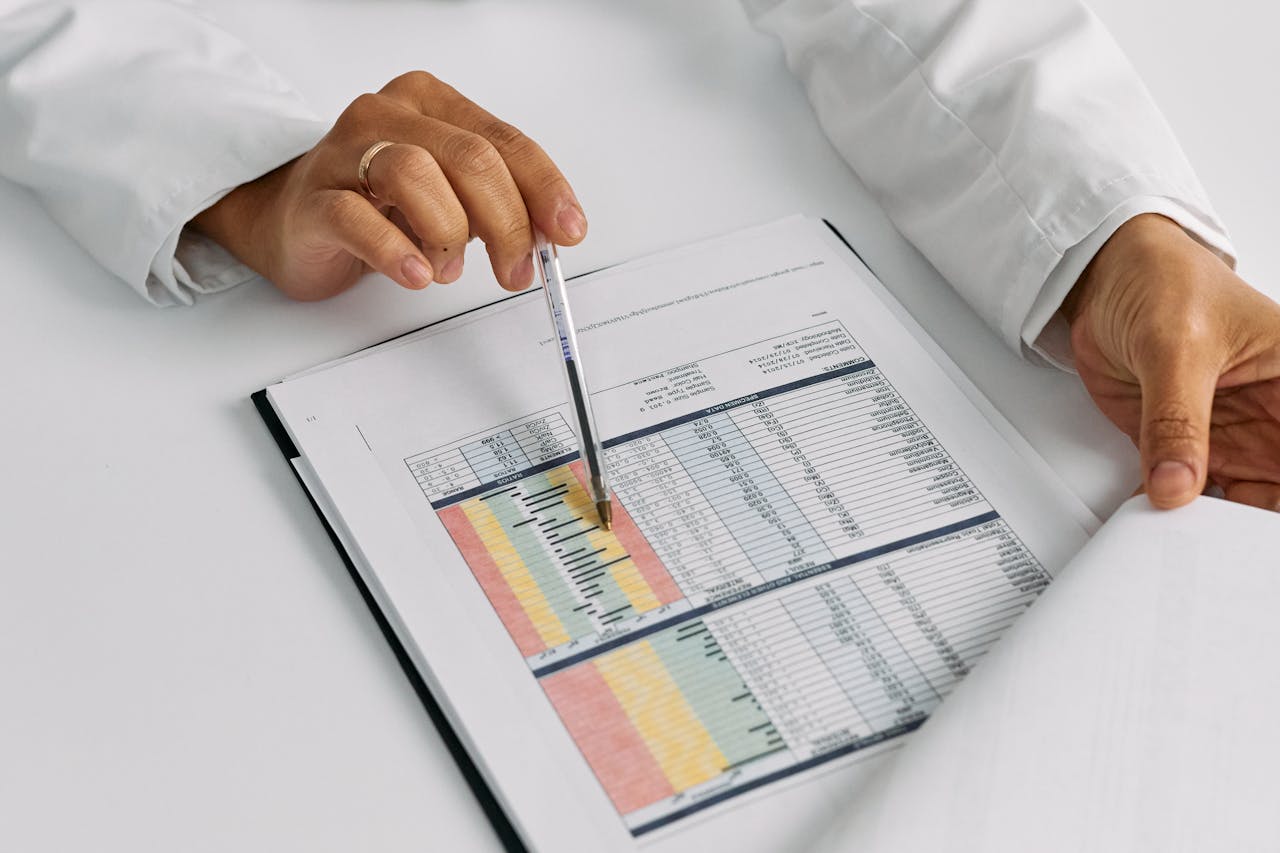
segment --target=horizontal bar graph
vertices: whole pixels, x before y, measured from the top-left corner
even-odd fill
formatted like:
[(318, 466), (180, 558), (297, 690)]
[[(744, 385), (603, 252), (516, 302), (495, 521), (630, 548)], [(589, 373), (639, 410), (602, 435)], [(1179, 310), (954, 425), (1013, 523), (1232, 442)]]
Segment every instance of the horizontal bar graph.
[(621, 503), (616, 500), (613, 529), (607, 532), (598, 526), (594, 505), (584, 485), (581, 463), (576, 462), (522, 479), (440, 510), (438, 514), (522, 654), (527, 657), (600, 632), (628, 617), (654, 610), (684, 597)]
[(721, 776), (734, 767), (785, 748), (781, 737), (703, 622), (694, 619), (541, 679), (540, 683), (616, 807), (623, 815)]

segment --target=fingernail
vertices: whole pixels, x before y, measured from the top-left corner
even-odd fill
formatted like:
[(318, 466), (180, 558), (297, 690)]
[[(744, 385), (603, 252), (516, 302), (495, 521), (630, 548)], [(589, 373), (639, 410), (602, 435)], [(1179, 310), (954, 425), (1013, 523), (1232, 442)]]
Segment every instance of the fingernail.
[(410, 255), (406, 257), (402, 263), (402, 273), (410, 284), (419, 289), (425, 288), (432, 282), (432, 272), (429, 266), (418, 257)]
[(441, 269), (439, 279), (440, 283), (449, 283), (454, 281), (461, 275), (463, 268), (463, 258), (456, 257), (449, 260)]
[(562, 208), (557, 215), (557, 223), (567, 236), (576, 241), (582, 239), (586, 232), (587, 223), (583, 213), (576, 205), (571, 203)]
[(510, 277), (510, 286), (516, 289), (526, 289), (532, 281), (533, 271), (532, 255), (525, 255), (512, 269)]
[(1183, 462), (1165, 460), (1157, 464), (1150, 472), (1148, 493), (1155, 499), (1163, 501), (1184, 495), (1194, 490), (1197, 482), (1196, 474), (1192, 468)]

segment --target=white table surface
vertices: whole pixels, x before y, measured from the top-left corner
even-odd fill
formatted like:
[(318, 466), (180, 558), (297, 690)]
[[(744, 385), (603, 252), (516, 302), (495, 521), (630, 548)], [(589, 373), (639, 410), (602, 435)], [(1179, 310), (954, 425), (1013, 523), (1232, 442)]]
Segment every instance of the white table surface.
[[(497, 850), (497, 842), (246, 396), (276, 378), (498, 296), (478, 251), (461, 282), (414, 295), (375, 279), (325, 304), (295, 304), (258, 282), (185, 309), (153, 310), (95, 266), (18, 187), (0, 183), (2, 436), (0, 658), (0, 848), (16, 851), (393, 850)], [(321, 110), (335, 115), (354, 96), (411, 67), (425, 67), (540, 140), (572, 178), (591, 220), (591, 239), (564, 257), (569, 271), (582, 271), (794, 212), (824, 215), (840, 227), (894, 292), (1095, 510), (1108, 513), (1137, 482), (1135, 453), (1092, 408), (1073, 377), (1027, 366), (1012, 357), (897, 235), (824, 140), (775, 43), (749, 30), (733, 0), (657, 0), (632, 4), (563, 0), (211, 2), (222, 21), (291, 77)], [(1280, 193), (1273, 153), (1280, 139), (1270, 25), (1248, 0), (1161, 4), (1158, 19), (1144, 0), (1100, 0), (1096, 5), (1157, 95), (1237, 240), (1244, 273), (1275, 295), (1280, 269), (1271, 203)], [(553, 97), (561, 120), (535, 109), (535, 94)], [(563, 48), (532, 60), (536, 35)]]

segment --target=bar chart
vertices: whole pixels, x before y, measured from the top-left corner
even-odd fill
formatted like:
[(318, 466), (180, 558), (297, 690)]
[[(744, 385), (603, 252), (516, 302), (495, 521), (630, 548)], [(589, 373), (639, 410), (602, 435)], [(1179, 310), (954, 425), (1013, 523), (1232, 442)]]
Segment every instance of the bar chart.
[(624, 508), (617, 508), (612, 531), (601, 530), (596, 521), (594, 505), (584, 486), (580, 461), (521, 479), (505, 488), (451, 505), (438, 513), (523, 655), (528, 657), (586, 636), (596, 636), (624, 618), (654, 610), (684, 597)]

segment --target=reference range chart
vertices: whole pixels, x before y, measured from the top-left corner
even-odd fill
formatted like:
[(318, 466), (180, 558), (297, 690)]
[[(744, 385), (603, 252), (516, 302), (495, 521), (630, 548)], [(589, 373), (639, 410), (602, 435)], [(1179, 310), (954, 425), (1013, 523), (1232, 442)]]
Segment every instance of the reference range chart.
[[(570, 427), (554, 409), (404, 460), (629, 830), (637, 837), (748, 791), (911, 731), (1049, 581), (1048, 574), (842, 325), (832, 321), (595, 392), (595, 408), (628, 411), (655, 424), (604, 442), (615, 493), (613, 529), (599, 528)], [(762, 390), (739, 393), (745, 381)]]

